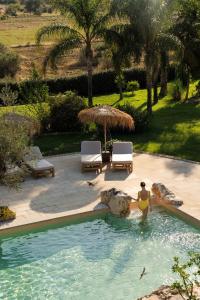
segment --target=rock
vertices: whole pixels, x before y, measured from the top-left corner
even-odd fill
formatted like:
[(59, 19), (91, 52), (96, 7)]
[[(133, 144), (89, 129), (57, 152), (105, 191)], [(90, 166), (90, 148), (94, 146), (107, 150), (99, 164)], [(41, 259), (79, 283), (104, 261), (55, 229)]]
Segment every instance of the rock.
[[(150, 294), (150, 295), (139, 298), (138, 300), (183, 300), (183, 299), (179, 293), (178, 292), (178, 291), (173, 289), (169, 286), (165, 286), (163, 285), (157, 290)], [(195, 287), (195, 291), (194, 289), (195, 294), (197, 297), (198, 300), (199, 298), (200, 293), (200, 289), (199, 287)]]
[(154, 183), (152, 186), (152, 192), (154, 199), (158, 202), (164, 202), (165, 204), (176, 205), (174, 206), (179, 206), (183, 204), (183, 201), (182, 201), (175, 196), (175, 194), (165, 187), (165, 185), (161, 183)]
[(125, 217), (129, 216), (130, 212), (130, 205), (132, 197), (122, 191), (112, 188), (112, 189), (104, 191), (101, 192), (101, 203), (106, 204), (110, 209), (113, 214), (116, 215), (120, 216)]

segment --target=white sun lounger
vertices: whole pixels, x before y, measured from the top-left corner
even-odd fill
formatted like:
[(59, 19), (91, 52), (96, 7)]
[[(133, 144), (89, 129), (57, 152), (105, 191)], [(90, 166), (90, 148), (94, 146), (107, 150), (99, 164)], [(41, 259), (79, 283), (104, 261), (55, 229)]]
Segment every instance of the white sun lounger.
[(54, 165), (49, 162), (45, 159), (44, 159), (40, 150), (39, 147), (35, 146), (27, 149), (27, 151), (24, 156), (23, 160), (26, 165), (30, 170), (33, 176), (37, 178), (38, 177), (48, 174), (48, 173), (52, 175), (53, 178), (55, 175), (55, 170)]
[(100, 141), (83, 141), (81, 144), (81, 168), (82, 172), (88, 170), (96, 170), (102, 172), (102, 162), (101, 145)]
[(132, 143), (130, 142), (114, 142), (113, 145), (112, 159), (111, 166), (114, 169), (126, 169), (130, 172), (134, 171), (133, 170), (133, 152)]

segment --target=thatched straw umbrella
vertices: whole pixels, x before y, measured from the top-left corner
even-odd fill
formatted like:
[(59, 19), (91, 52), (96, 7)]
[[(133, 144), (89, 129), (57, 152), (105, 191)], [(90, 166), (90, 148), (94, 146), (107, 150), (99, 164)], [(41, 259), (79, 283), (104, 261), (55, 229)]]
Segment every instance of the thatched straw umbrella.
[(20, 125), (24, 126), (27, 131), (29, 136), (32, 137), (40, 132), (40, 125), (39, 121), (38, 121), (33, 118), (29, 116), (27, 116), (12, 112), (8, 113), (5, 113), (3, 116), (4, 120), (8, 122), (12, 122), (18, 124), (16, 125)]
[(91, 108), (82, 110), (78, 115), (79, 120), (84, 123), (87, 123), (92, 122), (97, 123), (103, 126), (104, 128), (104, 136), (105, 150), (106, 152), (106, 148), (107, 136), (106, 138), (107, 132), (107, 128), (109, 127), (113, 127), (120, 126), (124, 128), (127, 128), (132, 129), (134, 126), (134, 121), (132, 117), (128, 114), (119, 110), (108, 105), (104, 105), (102, 106), (98, 106)]

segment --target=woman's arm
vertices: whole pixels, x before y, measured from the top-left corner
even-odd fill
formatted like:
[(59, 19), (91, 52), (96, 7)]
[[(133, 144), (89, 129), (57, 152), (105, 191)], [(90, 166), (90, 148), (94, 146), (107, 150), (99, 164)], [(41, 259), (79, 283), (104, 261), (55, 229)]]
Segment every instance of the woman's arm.
[(140, 192), (138, 192), (137, 199), (134, 200), (139, 201), (140, 197)]

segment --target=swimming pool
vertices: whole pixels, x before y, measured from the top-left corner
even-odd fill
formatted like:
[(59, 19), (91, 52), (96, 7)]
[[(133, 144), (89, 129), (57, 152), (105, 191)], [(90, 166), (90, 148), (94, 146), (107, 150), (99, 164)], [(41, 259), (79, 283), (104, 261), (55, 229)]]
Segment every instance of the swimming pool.
[[(110, 215), (77, 224), (66, 225), (59, 228), (51, 228), (41, 231), (10, 237), (5, 237), (0, 240), (0, 299), (37, 299), (98, 300), (124, 300), (135, 299), (148, 293), (162, 285), (172, 283), (174, 276), (171, 271), (174, 255), (186, 258), (188, 251), (200, 251), (200, 231), (163, 211), (155, 211), (150, 214), (147, 222), (143, 225), (139, 224), (139, 219), (136, 213), (128, 219), (120, 219)], [(140, 280), (140, 275), (145, 266), (147, 274)]]

